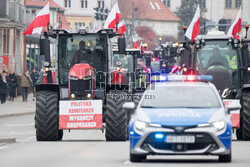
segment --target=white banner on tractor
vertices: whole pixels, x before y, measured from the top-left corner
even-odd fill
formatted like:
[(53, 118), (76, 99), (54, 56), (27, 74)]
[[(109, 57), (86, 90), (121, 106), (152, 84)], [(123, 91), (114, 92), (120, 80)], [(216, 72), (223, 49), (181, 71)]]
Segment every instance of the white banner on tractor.
[[(232, 121), (232, 127), (235, 128), (239, 128), (240, 126), (240, 108), (239, 110), (235, 110), (230, 112)], [(223, 101), (225, 106), (227, 107), (228, 106), (234, 106), (240, 104), (240, 101), (239, 100), (231, 99), (224, 99)]]
[(73, 101), (60, 101), (59, 108), (59, 128), (62, 129), (101, 129), (102, 127), (102, 101), (100, 100), (75, 100)]

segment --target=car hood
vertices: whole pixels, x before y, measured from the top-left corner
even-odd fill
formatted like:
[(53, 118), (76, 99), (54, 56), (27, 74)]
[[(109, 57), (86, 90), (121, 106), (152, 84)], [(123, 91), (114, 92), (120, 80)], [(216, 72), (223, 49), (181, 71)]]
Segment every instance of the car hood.
[(137, 120), (139, 120), (156, 124), (159, 124), (169, 126), (189, 126), (206, 123), (218, 121), (223, 119), (225, 114), (226, 113), (219, 108), (207, 109), (209, 108), (203, 109), (198, 108), (200, 109), (192, 108), (194, 109), (188, 108), (173, 108), (169, 109), (163, 108), (165, 109), (160, 109), (154, 108), (156, 109), (149, 108), (151, 109), (144, 108), (140, 108), (137, 115)]

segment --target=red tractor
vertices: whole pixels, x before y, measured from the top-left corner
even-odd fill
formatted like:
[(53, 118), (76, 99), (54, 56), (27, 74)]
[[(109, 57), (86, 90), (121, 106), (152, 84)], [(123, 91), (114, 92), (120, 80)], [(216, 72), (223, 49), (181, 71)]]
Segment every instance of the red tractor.
[[(122, 82), (118, 84), (114, 82), (115, 77), (110, 71), (112, 55), (111, 38), (120, 35), (109, 29), (100, 31), (96, 33), (90, 33), (84, 30), (72, 33), (61, 29), (50, 31), (41, 36), (40, 46), (41, 54), (45, 59), (44, 64), (45, 68), (44, 79), (36, 87), (37, 94), (35, 119), (36, 137), (38, 141), (54, 141), (61, 140), (63, 136), (63, 130), (78, 129), (96, 129), (105, 130), (105, 136), (107, 141), (125, 141), (128, 137), (128, 130), (127, 126), (129, 114), (122, 108), (123, 102), (128, 101), (125, 97), (128, 93), (129, 87)], [(125, 50), (125, 38), (118, 39), (121, 52)], [(56, 47), (56, 53), (50, 57), (50, 46)], [(55, 61), (55, 65), (52, 69), (51, 64), (52, 57)]]

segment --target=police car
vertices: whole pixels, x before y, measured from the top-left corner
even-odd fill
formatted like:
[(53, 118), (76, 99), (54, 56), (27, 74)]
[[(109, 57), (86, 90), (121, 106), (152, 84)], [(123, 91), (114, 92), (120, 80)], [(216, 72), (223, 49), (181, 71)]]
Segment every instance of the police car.
[[(232, 128), (230, 116), (229, 112), (240, 108), (240, 106), (229, 106), (231, 107), (226, 109), (214, 85), (208, 82), (192, 82), (197, 79), (201, 80), (202, 76), (189, 75), (185, 76), (180, 75), (176, 77), (183, 82), (176, 81), (170, 82), (160, 82), (152, 83), (143, 94), (142, 98), (130, 120), (129, 125), (130, 151), (130, 161), (135, 162), (139, 162), (145, 159), (147, 155), (219, 155), (219, 162), (231, 162), (231, 139)], [(132, 102), (126, 102), (123, 107), (127, 109), (131, 109), (135, 108), (135, 104)], [(172, 76), (168, 76), (166, 80), (170, 80)], [(162, 80), (162, 76), (160, 76), (159, 80)]]

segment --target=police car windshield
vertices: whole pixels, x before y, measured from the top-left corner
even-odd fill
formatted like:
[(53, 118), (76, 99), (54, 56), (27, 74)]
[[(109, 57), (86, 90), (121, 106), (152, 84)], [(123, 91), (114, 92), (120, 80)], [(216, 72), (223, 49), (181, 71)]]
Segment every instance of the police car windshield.
[(151, 88), (153, 89), (147, 91), (142, 102), (141, 107), (144, 108), (217, 108), (221, 107), (220, 103), (214, 91), (211, 87), (207, 87), (183, 86), (169, 86), (167, 87), (159, 87)]

